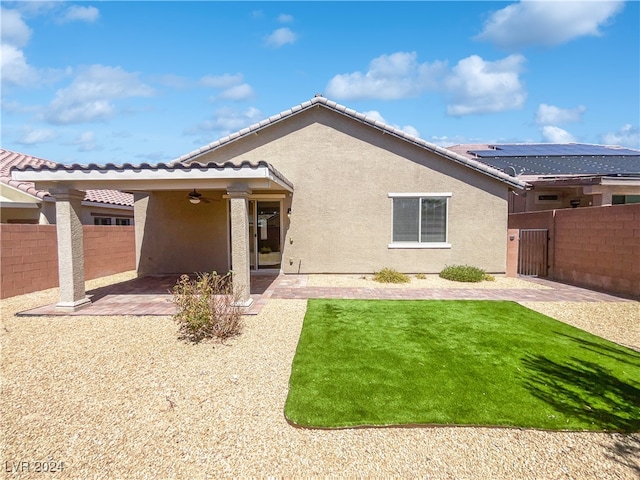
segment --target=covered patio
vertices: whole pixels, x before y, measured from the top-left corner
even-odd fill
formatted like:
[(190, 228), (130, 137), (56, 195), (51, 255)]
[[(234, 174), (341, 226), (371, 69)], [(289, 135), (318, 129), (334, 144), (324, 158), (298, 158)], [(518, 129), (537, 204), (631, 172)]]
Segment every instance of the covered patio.
[[(139, 278), (126, 286), (124, 295), (138, 293), (138, 298), (146, 298), (142, 291), (152, 291), (154, 299), (142, 303), (140, 308), (150, 314), (167, 314), (167, 301), (161, 297), (168, 292), (181, 274), (216, 270), (220, 273), (233, 272), (234, 296), (239, 299), (237, 305), (249, 312), (261, 287), (253, 288), (252, 267), (258, 268), (257, 262), (252, 261), (252, 254), (257, 254), (253, 241), (258, 225), (251, 223), (249, 203), (255, 199), (278, 200), (282, 212), (285, 200), (289, 206), (293, 185), (267, 162), (245, 162), (239, 164), (227, 163), (134, 165), (86, 165), (26, 167), (12, 171), (13, 179), (34, 182), (39, 189), (48, 190), (56, 200), (56, 228), (58, 243), (59, 285), (59, 301), (53, 308), (45, 306), (48, 310), (69, 315), (81, 309), (84, 314), (92, 314), (88, 309), (91, 303), (109, 298), (111, 304), (117, 303), (120, 294), (85, 291), (83, 247), (83, 232), (80, 214), (81, 202), (86, 189), (106, 189), (133, 192), (135, 200), (136, 265)], [(277, 241), (282, 243), (284, 228), (279, 228)], [(269, 272), (279, 274), (279, 268)]]

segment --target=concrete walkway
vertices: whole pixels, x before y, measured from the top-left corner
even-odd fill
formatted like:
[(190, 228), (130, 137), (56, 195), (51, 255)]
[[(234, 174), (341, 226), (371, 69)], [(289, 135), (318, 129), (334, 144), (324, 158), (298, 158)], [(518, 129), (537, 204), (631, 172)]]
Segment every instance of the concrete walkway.
[[(531, 301), (617, 302), (630, 300), (621, 297), (542, 279), (522, 279), (523, 281), (545, 285), (546, 289), (527, 288), (511, 289), (437, 288), (367, 288), (319, 287), (307, 285), (308, 275), (278, 275), (257, 273), (251, 279), (253, 304), (245, 314), (250, 315), (257, 315), (270, 298), (285, 299), (329, 298), (338, 299), (393, 299), (398, 300), (447, 299)], [(90, 305), (72, 314), (57, 312), (53, 304), (18, 313), (19, 316), (69, 315), (91, 316), (106, 315), (172, 315), (175, 311), (171, 299), (171, 289), (176, 281), (176, 276), (165, 275), (141, 278), (108, 286), (87, 292), (92, 301)]]

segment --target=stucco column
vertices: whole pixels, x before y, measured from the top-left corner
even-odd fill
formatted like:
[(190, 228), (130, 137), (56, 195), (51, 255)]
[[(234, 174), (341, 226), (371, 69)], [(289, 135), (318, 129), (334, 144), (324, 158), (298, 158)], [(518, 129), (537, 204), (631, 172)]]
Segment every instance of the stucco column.
[(247, 199), (251, 191), (246, 185), (231, 185), (227, 190), (230, 200), (231, 238), (231, 258), (232, 262), (234, 296), (238, 299), (237, 305), (249, 307), (252, 303), (250, 295), (250, 263), (249, 259), (250, 251), (250, 247), (248, 209)]
[(84, 198), (84, 192), (70, 189), (61, 188), (50, 192), (56, 198), (56, 223), (58, 251), (59, 285), (59, 301), (55, 308), (59, 310), (74, 311), (90, 303), (85, 293), (83, 238), (83, 229), (81, 219), (81, 203)]

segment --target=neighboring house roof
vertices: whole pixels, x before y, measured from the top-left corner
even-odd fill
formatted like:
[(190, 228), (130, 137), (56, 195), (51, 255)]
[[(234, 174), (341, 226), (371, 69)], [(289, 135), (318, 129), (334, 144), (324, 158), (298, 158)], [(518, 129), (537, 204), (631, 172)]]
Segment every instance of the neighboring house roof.
[(198, 149), (188, 153), (172, 161), (171, 165), (190, 163), (196, 160), (201, 156), (216, 149), (229, 144), (281, 121), (317, 106), (322, 107), (377, 129), (434, 153), (444, 158), (487, 175), (516, 188), (523, 188), (527, 185), (517, 178), (484, 163), (438, 146), (370, 117), (332, 101), (320, 95), (317, 95), (312, 99), (229, 135)]
[[(10, 172), (12, 168), (30, 170), (53, 169), (59, 168), (61, 164), (17, 152), (0, 149), (0, 182), (15, 188), (41, 200), (47, 199), (51, 199), (48, 191), (36, 189), (33, 182), (22, 181), (13, 179)], [(133, 206), (133, 195), (115, 190), (86, 190), (84, 201), (116, 205)]]
[(568, 143), (566, 144), (478, 144), (456, 145), (447, 148), (453, 152), (478, 161), (504, 172), (520, 176), (571, 175), (640, 175), (640, 150), (636, 150), (617, 146)]

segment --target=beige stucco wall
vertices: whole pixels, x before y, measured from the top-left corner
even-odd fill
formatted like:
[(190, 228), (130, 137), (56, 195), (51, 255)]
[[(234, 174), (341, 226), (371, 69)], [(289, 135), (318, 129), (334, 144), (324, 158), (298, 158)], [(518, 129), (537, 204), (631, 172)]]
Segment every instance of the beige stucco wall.
[(24, 223), (37, 223), (40, 215), (40, 208), (21, 208), (7, 207), (5, 208), (0, 208), (0, 223), (18, 223), (24, 221)]
[[(11, 196), (4, 196), (18, 202), (30, 203), (35, 206), (32, 208), (18, 208), (11, 206), (4, 207), (0, 209), (0, 222), (5, 223), (23, 221), (29, 221), (41, 224), (56, 224), (56, 209), (54, 201), (44, 200), (40, 200), (36, 201), (25, 195), (21, 197), (15, 195)], [(129, 208), (111, 207), (104, 207), (92, 205), (82, 205), (81, 220), (83, 225), (94, 225), (94, 216), (115, 217), (130, 218), (133, 225), (133, 209)]]
[[(405, 272), (438, 272), (447, 264), (471, 264), (493, 272), (504, 272), (506, 267), (507, 185), (367, 126), (318, 107), (266, 128), (257, 133), (198, 158), (198, 162), (253, 161), (266, 160), (294, 184), (295, 192), (283, 205), (285, 212), (291, 200), (292, 213), (290, 225), (285, 225), (285, 241), (283, 247), (283, 270), (287, 273), (368, 273), (387, 266)], [(425, 193), (452, 192), (449, 202), (449, 249), (390, 249), (392, 201), (388, 193)], [(187, 211), (188, 202), (171, 200), (163, 194), (155, 194), (158, 198), (147, 213), (147, 220), (162, 215), (172, 223), (179, 207), (185, 217), (171, 229), (185, 228), (176, 238), (159, 237), (153, 240), (146, 237), (157, 234), (159, 227), (145, 229), (146, 249), (155, 260), (147, 262), (143, 257), (141, 264), (160, 268), (159, 259), (171, 251), (172, 260), (165, 259), (163, 266), (194, 268), (201, 262), (213, 261), (204, 247), (188, 251), (181, 245), (211, 220), (224, 218), (216, 205), (211, 205), (211, 216), (195, 216)], [(218, 243), (220, 238), (212, 233), (205, 243)], [(168, 218), (161, 207), (169, 208)]]
[(210, 203), (202, 202), (196, 205), (190, 203), (187, 198), (188, 192), (161, 191), (148, 194), (135, 194), (137, 267), (139, 275), (159, 273), (185, 273), (211, 271), (228, 272), (228, 224), (227, 201), (223, 199), (220, 192), (207, 192)]

